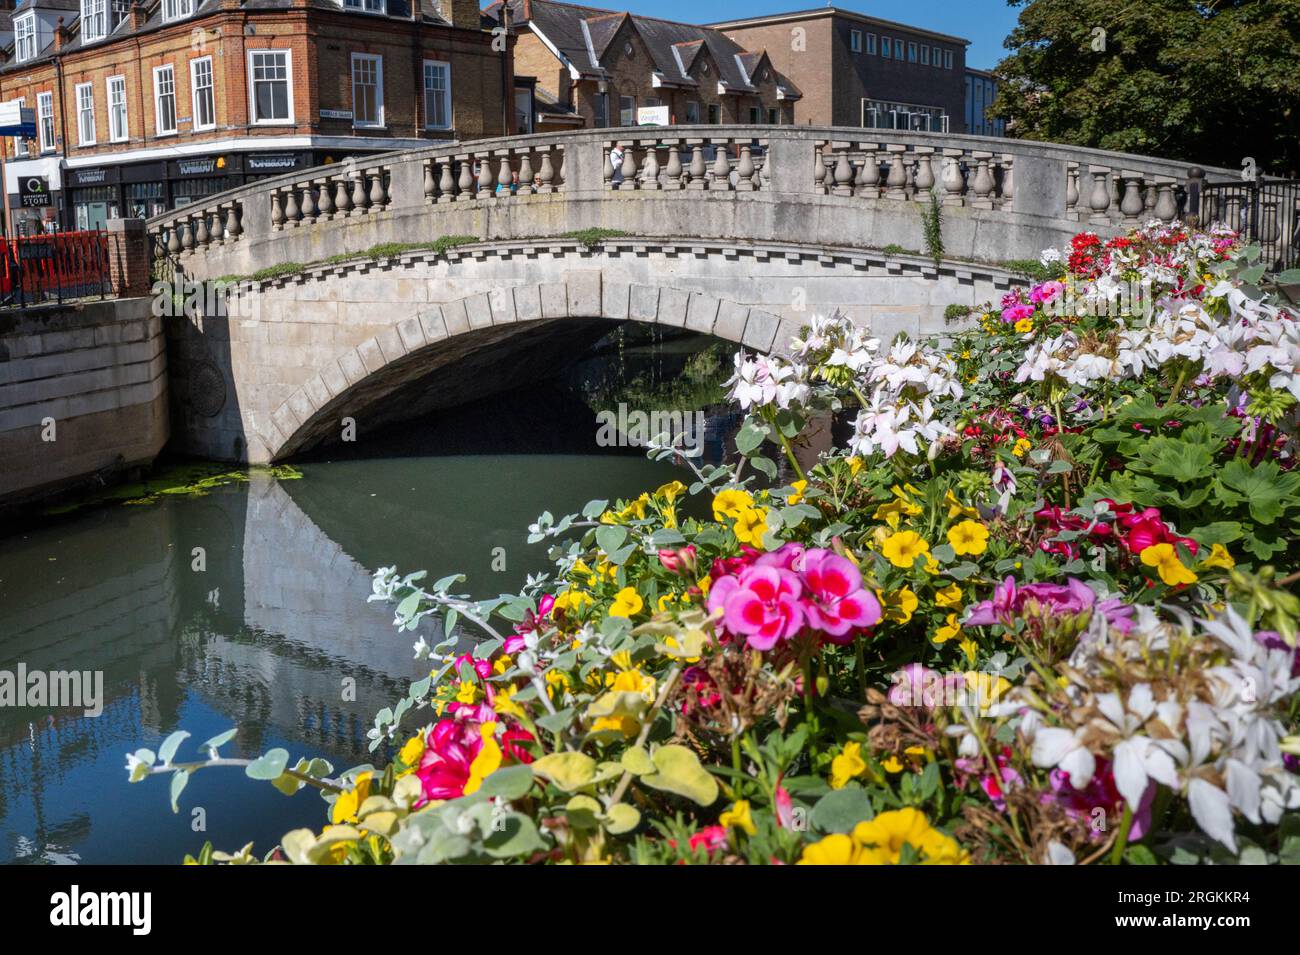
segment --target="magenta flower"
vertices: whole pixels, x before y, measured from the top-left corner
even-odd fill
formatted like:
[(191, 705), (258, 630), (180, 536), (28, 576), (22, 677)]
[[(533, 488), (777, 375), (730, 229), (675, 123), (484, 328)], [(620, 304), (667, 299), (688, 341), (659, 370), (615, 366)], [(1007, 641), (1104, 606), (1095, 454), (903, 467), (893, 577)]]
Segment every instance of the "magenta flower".
[(1003, 309), (1001, 313), (1001, 317), (1002, 321), (1009, 324), (1013, 324), (1022, 319), (1032, 317), (1035, 311), (1034, 305), (1019, 303)]
[(1131, 631), (1133, 609), (1118, 598), (1111, 598), (1098, 602), (1095, 592), (1084, 582), (1075, 578), (1068, 578), (1066, 584), (1034, 583), (1018, 587), (1013, 577), (1008, 576), (995, 589), (993, 598), (975, 605), (964, 624), (974, 626), (986, 626), (998, 623), (1008, 625), (1032, 604), (1040, 615), (1053, 616), (1073, 616), (1095, 610), (1104, 613), (1109, 625), (1123, 633)]
[(1030, 301), (1041, 304), (1050, 303), (1063, 294), (1065, 287), (1061, 281), (1048, 281), (1033, 288), (1029, 293)]
[(846, 643), (852, 631), (876, 625), (882, 617), (881, 607), (875, 595), (863, 588), (860, 571), (851, 561), (825, 549), (813, 549), (804, 553), (802, 559), (802, 578), (812, 599), (803, 604), (810, 625), (822, 631), (835, 643)]
[(805, 615), (801, 599), (802, 585), (797, 575), (791, 571), (775, 567), (755, 565), (745, 569), (738, 577), (724, 577), (715, 582), (710, 590), (707, 606), (711, 613), (722, 608), (724, 626), (729, 633), (744, 636), (751, 647), (761, 650), (771, 649), (778, 641), (791, 639), (803, 627)]

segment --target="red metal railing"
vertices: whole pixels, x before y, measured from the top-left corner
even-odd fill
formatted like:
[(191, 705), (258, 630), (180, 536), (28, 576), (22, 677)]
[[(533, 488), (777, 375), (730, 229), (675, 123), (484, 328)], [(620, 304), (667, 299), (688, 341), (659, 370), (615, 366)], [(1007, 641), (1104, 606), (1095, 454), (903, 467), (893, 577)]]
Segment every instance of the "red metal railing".
[(107, 295), (111, 287), (107, 234), (102, 231), (77, 231), (45, 234), (8, 239), (0, 237), (0, 304), (11, 305), (29, 304), (43, 301)]

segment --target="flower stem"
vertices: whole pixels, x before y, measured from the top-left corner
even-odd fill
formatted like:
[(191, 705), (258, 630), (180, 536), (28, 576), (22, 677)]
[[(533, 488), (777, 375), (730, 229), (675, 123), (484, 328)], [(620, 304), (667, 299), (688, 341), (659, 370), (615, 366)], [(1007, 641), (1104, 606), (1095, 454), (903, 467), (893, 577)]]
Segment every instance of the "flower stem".
[(1127, 846), (1133, 819), (1133, 810), (1126, 800), (1124, 810), (1116, 840), (1111, 852), (1110, 864), (1117, 865), (1121, 863), (1124, 852)]

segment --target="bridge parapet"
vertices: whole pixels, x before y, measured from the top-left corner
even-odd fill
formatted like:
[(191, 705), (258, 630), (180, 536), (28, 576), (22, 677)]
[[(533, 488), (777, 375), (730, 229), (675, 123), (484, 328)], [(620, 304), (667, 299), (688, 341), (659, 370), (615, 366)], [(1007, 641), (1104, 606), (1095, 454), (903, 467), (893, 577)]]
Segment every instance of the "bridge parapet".
[(1111, 233), (1153, 218), (1167, 221), (1193, 212), (1203, 177), (1232, 178), (1234, 171), (1057, 144), (936, 133), (793, 126), (677, 126), (595, 130), (457, 142), (357, 159), (260, 181), (149, 220), (150, 233), (196, 278), (250, 274), (280, 262), (313, 262), (387, 243), (411, 243), (453, 233), (487, 240), (555, 237), (596, 228), (639, 235), (758, 242), (793, 241), (869, 248), (924, 248), (924, 211), (935, 197), (943, 209), (945, 251), (952, 258), (984, 262), (1031, 257), (1082, 227)]

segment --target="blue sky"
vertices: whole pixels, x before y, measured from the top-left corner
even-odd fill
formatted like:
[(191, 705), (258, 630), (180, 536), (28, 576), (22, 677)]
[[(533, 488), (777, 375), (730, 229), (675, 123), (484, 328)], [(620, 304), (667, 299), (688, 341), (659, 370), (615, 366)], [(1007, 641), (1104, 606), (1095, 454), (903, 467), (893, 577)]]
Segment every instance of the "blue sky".
[[(967, 54), (967, 65), (985, 69), (993, 67), (1005, 54), (1002, 42), (1017, 20), (1018, 11), (1008, 6), (1005, 0), (909, 0), (905, 2), (881, 2), (877, 0), (847, 0), (834, 4), (841, 8), (962, 37), (971, 41)], [(814, 0), (573, 0), (596, 6), (687, 22), (701, 23), (813, 8), (824, 5)]]

